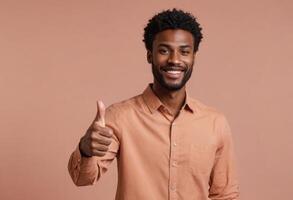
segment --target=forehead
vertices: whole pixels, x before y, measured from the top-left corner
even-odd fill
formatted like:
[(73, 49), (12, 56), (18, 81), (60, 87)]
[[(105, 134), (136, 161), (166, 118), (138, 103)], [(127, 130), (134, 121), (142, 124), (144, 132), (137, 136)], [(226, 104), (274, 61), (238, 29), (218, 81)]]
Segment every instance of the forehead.
[(184, 45), (184, 46), (188, 45), (192, 47), (193, 45), (193, 37), (191, 33), (187, 31), (180, 29), (169, 29), (165, 30), (156, 34), (153, 44), (156, 46), (162, 44), (167, 44), (171, 46), (180, 46)]

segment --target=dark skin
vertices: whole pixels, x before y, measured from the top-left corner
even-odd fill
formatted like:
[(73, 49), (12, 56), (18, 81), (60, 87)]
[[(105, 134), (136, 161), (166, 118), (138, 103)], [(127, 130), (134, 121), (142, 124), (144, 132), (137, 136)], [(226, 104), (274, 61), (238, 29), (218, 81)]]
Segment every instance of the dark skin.
[[(154, 76), (154, 80), (152, 88), (154, 92), (175, 118), (178, 114), (184, 102), (186, 94), (185, 88), (185, 84), (188, 80), (192, 72), (195, 54), (194, 47), (194, 42), (192, 34), (183, 30), (166, 30), (157, 34), (153, 42), (153, 47), (152, 51), (147, 51), (147, 61), (152, 64), (152, 68)], [(79, 148), (82, 155), (87, 157), (96, 156), (104, 156), (108, 150), (112, 140), (113, 130), (110, 128), (105, 126), (105, 105), (100, 101), (98, 101), (97, 108), (97, 114), (95, 119), (90, 126), (83, 137), (80, 139)]]
[[(191, 76), (192, 69), (196, 52), (194, 50), (194, 40), (192, 34), (187, 31), (178, 29), (173, 30), (169, 29), (157, 34), (153, 42), (153, 47), (152, 51), (148, 50), (147, 53), (147, 58), (148, 62), (152, 64), (154, 70), (161, 75), (162, 80), (160, 81), (154, 75), (153, 91), (172, 114), (175, 118), (177, 116), (184, 102), (186, 94), (186, 87), (184, 82), (184, 78), (189, 70)], [(178, 73), (174, 75), (175, 72), (171, 75), (167, 73), (163, 70), (169, 68), (176, 69)], [(178, 89), (171, 89), (176, 87)], [(182, 71), (179, 73), (180, 69)]]
[(79, 148), (82, 156), (85, 157), (98, 156), (100, 157), (105, 155), (108, 150), (110, 145), (112, 141), (111, 138), (113, 134), (113, 130), (110, 128), (105, 126), (105, 106), (102, 101), (98, 101), (97, 104), (97, 114), (95, 119), (90, 126), (83, 137), (81, 139), (79, 144)]

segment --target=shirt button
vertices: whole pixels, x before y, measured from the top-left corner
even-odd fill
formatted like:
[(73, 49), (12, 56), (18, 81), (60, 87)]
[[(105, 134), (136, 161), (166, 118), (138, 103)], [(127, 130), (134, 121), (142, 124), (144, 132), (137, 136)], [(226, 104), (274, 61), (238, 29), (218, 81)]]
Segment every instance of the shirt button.
[(171, 188), (172, 191), (176, 191), (176, 186), (174, 185), (172, 185)]
[(173, 146), (176, 147), (177, 145), (176, 141), (175, 143), (174, 141)]
[(173, 167), (176, 167), (177, 166), (177, 162), (175, 160), (172, 164)]

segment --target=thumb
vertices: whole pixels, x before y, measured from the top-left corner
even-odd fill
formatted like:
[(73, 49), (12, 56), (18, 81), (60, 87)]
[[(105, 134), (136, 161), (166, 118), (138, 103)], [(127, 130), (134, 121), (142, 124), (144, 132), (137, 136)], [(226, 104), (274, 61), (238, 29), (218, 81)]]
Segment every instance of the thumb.
[(98, 101), (97, 102), (97, 110), (96, 123), (97, 121), (99, 125), (103, 127), (105, 127), (105, 107), (104, 103), (100, 100)]

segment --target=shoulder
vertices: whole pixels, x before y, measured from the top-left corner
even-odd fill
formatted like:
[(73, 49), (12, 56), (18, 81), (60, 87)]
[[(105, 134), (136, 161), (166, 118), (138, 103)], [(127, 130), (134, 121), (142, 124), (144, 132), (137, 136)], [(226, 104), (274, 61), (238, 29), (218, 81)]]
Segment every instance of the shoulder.
[(195, 109), (195, 112), (199, 112), (197, 113), (204, 116), (221, 117), (225, 117), (223, 113), (223, 112), (216, 108), (206, 104), (199, 100), (194, 98), (190, 98), (190, 101), (192, 105)]
[(212, 128), (213, 132), (218, 136), (219, 140), (219, 145), (222, 146), (228, 141), (228, 142), (231, 140), (232, 136), (231, 130), (227, 118), (223, 112), (219, 110), (214, 107), (208, 106), (200, 101), (196, 99), (192, 99), (193, 103), (196, 104), (195, 108), (197, 108), (198, 113), (201, 117), (206, 118)]
[(130, 117), (134, 111), (138, 101), (139, 101), (139, 96), (141, 95), (137, 95), (137, 96), (115, 103), (112, 104), (106, 108), (105, 117), (106, 126), (112, 128), (115, 134), (119, 140), (122, 140), (122, 130), (124, 126), (128, 121)]
[(222, 129), (229, 128), (228, 121), (224, 113), (220, 110), (214, 107), (207, 105), (203, 103), (200, 100), (192, 98), (191, 97), (190, 101), (195, 109), (195, 112), (200, 116), (209, 118), (212, 123), (213, 123), (214, 129)]
[(136, 110), (141, 107), (142, 102), (141, 97), (141, 95), (137, 95), (125, 100), (118, 102), (112, 104), (106, 108), (106, 118), (110, 119), (111, 120), (115, 119), (116, 120), (120, 120), (128, 116)]

